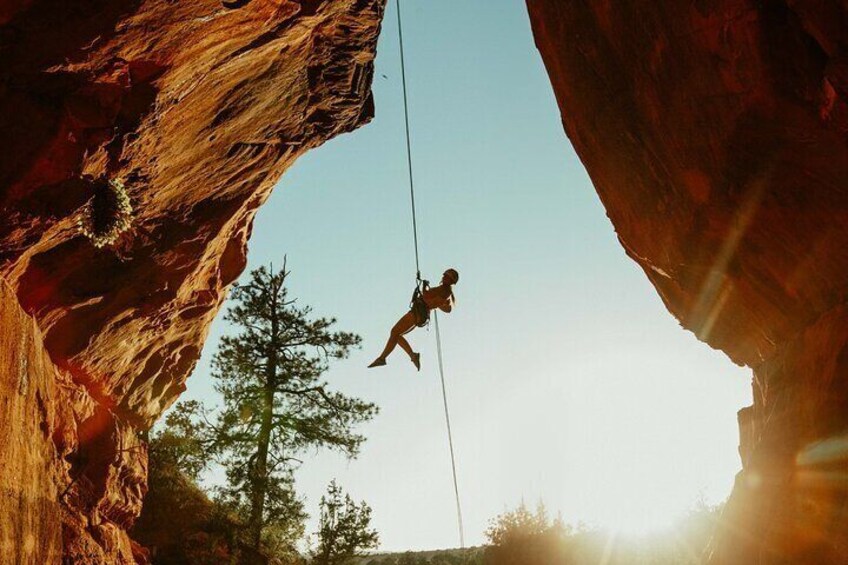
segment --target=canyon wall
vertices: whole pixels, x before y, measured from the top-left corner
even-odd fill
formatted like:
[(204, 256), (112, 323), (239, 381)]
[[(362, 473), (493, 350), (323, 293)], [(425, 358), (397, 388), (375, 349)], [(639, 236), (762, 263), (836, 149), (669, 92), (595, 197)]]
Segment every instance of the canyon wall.
[(753, 368), (754, 405), (739, 412), (742, 469), (708, 558), (719, 564), (848, 562), (848, 259), (848, 3), (844, 0), (695, 0), (683, 2), (527, 0), (533, 31), (560, 106), (564, 128), (588, 172), (628, 255), (641, 266), (671, 313), (702, 340), (727, 354), (733, 361)]
[[(182, 391), (225, 292), (245, 266), (246, 246), (254, 215), (284, 171), (304, 152), (370, 121), (374, 110), (370, 87), (384, 0), (84, 0), (0, 0), (0, 353), (0, 422), (0, 485), (4, 511), (0, 515), (0, 558), (5, 563), (129, 563), (146, 561), (145, 552), (125, 534), (137, 516), (146, 487), (146, 456), (142, 434)], [(92, 199), (108, 180), (122, 181), (132, 209), (128, 229), (111, 244), (98, 249), (79, 229), (90, 216)]]
[(42, 334), (34, 320), (22, 310), (15, 295), (5, 282), (0, 280), (0, 444), (0, 500), (3, 511), (0, 515), (0, 564), (100, 563), (132, 563), (145, 561), (145, 551), (127, 538), (125, 531), (139, 512), (146, 489), (146, 447), (135, 436), (132, 429), (96, 402), (85, 389), (52, 362), (44, 346)]

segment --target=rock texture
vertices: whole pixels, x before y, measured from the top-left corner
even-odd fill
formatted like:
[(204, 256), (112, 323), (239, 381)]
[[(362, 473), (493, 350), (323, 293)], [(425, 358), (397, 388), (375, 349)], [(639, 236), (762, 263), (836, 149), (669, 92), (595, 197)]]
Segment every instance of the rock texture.
[(727, 528), (714, 545), (712, 557), (715, 563), (847, 562), (848, 556), (848, 329), (845, 310), (848, 297), (848, 3), (843, 0), (695, 0), (688, 2), (527, 0), (533, 29), (561, 109), (564, 127), (590, 175), (628, 255), (640, 264), (671, 312), (701, 339), (754, 371), (754, 406), (740, 413), (743, 468), (725, 518)]
[[(20, 309), (14, 294), (0, 280), (0, 399), (0, 466), (0, 506), (3, 510), (0, 520), (0, 563), (57, 563), (62, 554), (60, 511), (57, 492), (61, 487), (58, 450), (52, 440), (57, 415), (48, 408), (54, 406), (61, 377), (44, 350), (36, 324)], [(74, 418), (66, 418), (65, 422), (72, 423)], [(10, 509), (16, 516), (10, 516)]]
[(124, 530), (140, 511), (142, 499), (146, 491), (146, 450), (127, 427), (90, 397), (84, 388), (51, 361), (43, 343), (42, 335), (33, 319), (20, 308), (16, 296), (4, 282), (0, 281), (0, 420), (0, 498), (4, 511), (0, 517), (0, 563), (36, 565), (66, 562), (73, 563), (135, 563), (134, 551), (143, 563), (145, 552), (130, 541)]
[[(125, 531), (139, 513), (147, 458), (138, 437), (181, 393), (227, 287), (242, 272), (253, 216), (285, 169), (300, 155), (328, 139), (366, 123), (374, 115), (370, 86), (384, 0), (83, 0), (0, 0), (0, 278), (7, 286), (0, 325), (3, 389), (10, 417), (1, 431), (15, 447), (48, 418), (52, 445), (26, 445), (27, 456), (0, 457), (0, 479), (5, 495), (24, 497), (29, 511), (0, 517), (0, 533), (29, 531), (41, 556), (32, 563), (52, 563), (63, 553), (73, 563), (129, 562), (144, 559), (143, 551), (130, 543)], [(113, 245), (99, 250), (76, 227), (101, 178), (123, 180), (134, 210), (131, 228)], [(22, 352), (17, 333), (23, 321), (10, 296), (34, 322), (50, 362)], [(19, 363), (45, 368), (31, 388), (43, 387), (40, 404), (26, 396), (5, 394), (17, 388)], [(47, 520), (30, 529), (37, 514), (56, 504), (62, 491), (63, 536)], [(38, 476), (22, 491), (25, 476)]]

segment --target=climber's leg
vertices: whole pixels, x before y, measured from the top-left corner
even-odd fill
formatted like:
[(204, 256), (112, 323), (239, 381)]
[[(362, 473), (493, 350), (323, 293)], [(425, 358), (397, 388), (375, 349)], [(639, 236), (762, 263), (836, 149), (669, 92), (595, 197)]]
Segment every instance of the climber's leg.
[(403, 335), (409, 332), (416, 326), (414, 316), (412, 312), (408, 312), (394, 325), (391, 331), (385, 347), (383, 351), (380, 355), (369, 367), (385, 365), (386, 359), (398, 344), (403, 348), (412, 359), (414, 353), (409, 344)]

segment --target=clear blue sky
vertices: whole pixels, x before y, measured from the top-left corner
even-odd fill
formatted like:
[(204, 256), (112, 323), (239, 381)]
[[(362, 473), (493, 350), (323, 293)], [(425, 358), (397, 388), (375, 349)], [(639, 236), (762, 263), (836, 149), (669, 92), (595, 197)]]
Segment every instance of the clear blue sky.
[[(458, 308), (441, 322), (467, 540), (480, 544), (488, 520), (506, 508), (540, 499), (568, 520), (610, 525), (661, 525), (700, 497), (712, 502), (726, 498), (739, 465), (735, 411), (750, 402), (750, 375), (679, 327), (637, 266), (626, 257), (583, 168), (563, 132), (554, 96), (531, 34), (525, 3), (519, 0), (405, 0), (404, 18), (423, 271), (434, 280), (448, 265), (459, 269)], [(367, 370), (366, 365), (381, 349), (390, 326), (406, 310), (415, 272), (406, 170), (395, 10), (390, 1), (379, 48), (375, 81), (376, 117), (371, 124), (306, 155), (284, 177), (258, 217), (250, 247), (250, 268), (288, 257), (293, 294), (319, 314), (338, 316), (340, 328), (361, 333), (365, 347), (327, 373), (333, 387), (378, 403), (383, 412), (362, 430), (369, 438), (358, 461), (322, 452), (308, 457), (297, 477), (311, 514), (328, 482), (334, 477), (357, 498), (369, 501), (386, 551), (458, 546), (448, 451), (432, 330), (412, 333), (412, 345), (422, 352), (424, 367), (419, 375), (398, 349), (386, 368)], [(209, 360), (226, 325), (218, 318), (184, 397), (216, 402), (209, 377)]]

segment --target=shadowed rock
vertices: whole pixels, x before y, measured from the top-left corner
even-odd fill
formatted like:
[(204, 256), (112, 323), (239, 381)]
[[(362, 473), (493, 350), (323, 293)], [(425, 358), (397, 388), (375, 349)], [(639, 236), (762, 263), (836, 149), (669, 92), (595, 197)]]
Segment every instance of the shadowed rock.
[[(715, 563), (845, 562), (848, 558), (848, 452), (844, 438), (848, 431), (848, 335), (844, 306), (848, 297), (848, 93), (846, 75), (848, 5), (839, 0), (762, 2), (729, 0), (681, 2), (528, 0), (533, 30), (560, 105), (564, 127), (589, 174), (628, 255), (641, 266), (671, 312), (703, 341), (725, 352), (734, 362), (754, 368), (754, 406), (740, 413), (742, 471), (711, 555)], [(823, 445), (830, 445), (826, 459), (811, 457)]]

